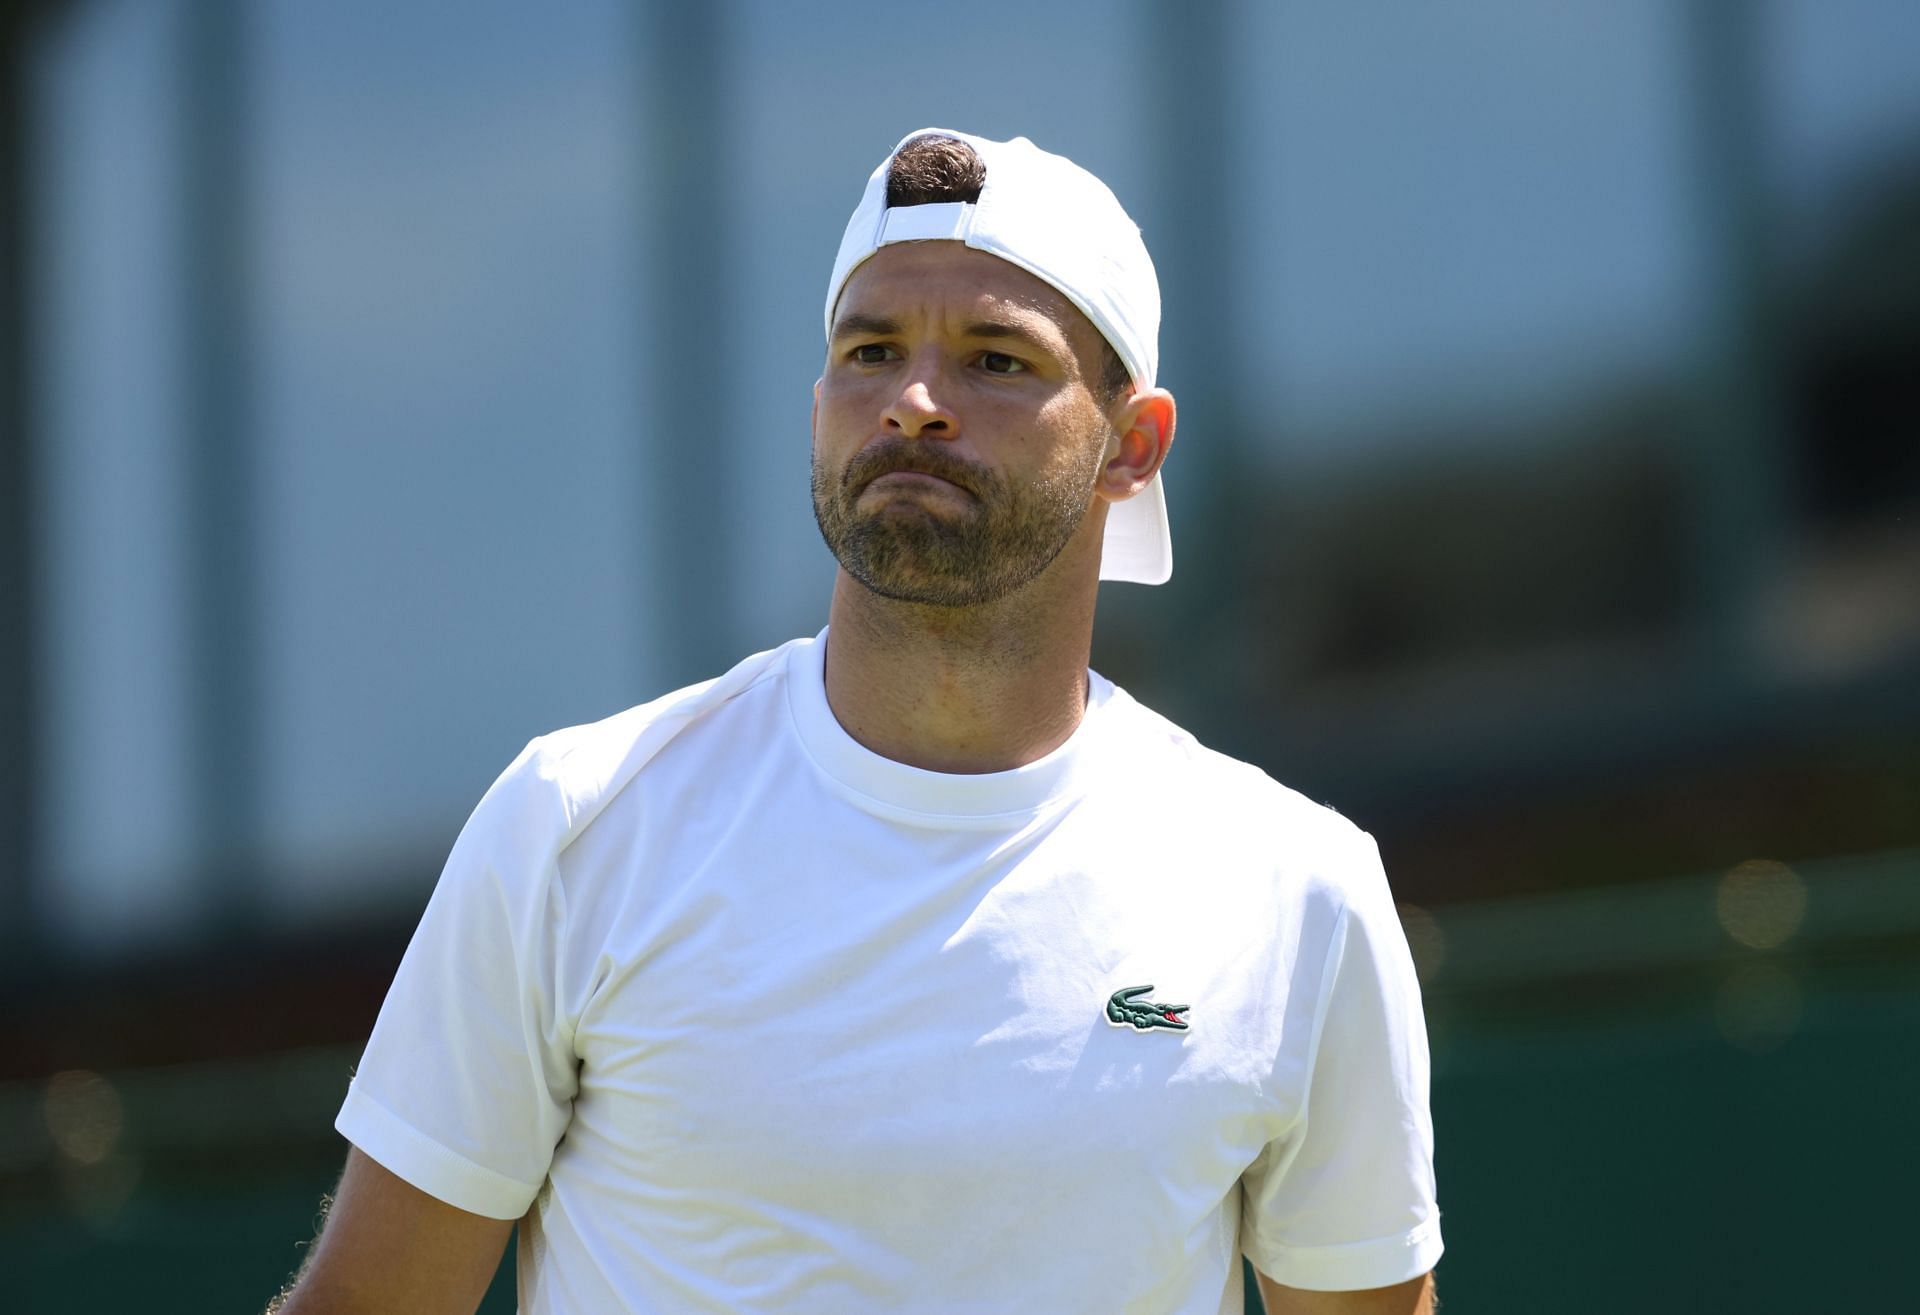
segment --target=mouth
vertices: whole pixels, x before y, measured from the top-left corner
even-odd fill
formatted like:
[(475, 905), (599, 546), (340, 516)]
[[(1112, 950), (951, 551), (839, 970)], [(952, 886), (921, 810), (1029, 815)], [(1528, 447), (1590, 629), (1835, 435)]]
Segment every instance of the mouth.
[(977, 496), (974, 487), (965, 474), (957, 470), (941, 469), (942, 461), (928, 459), (927, 454), (915, 454), (909, 458), (905, 453), (874, 460), (867, 471), (854, 470), (849, 484), (855, 499), (870, 491), (934, 493), (940, 491), (954, 492), (971, 499)]
[(898, 488), (949, 488), (965, 492), (959, 485), (948, 479), (928, 472), (912, 470), (900, 470), (881, 474), (868, 481), (863, 490)]

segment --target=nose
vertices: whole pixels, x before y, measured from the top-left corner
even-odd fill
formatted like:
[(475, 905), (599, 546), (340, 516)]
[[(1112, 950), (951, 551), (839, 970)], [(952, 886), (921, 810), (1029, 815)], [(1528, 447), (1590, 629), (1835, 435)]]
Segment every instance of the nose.
[(909, 375), (883, 411), (882, 420), (887, 429), (908, 438), (932, 437), (949, 438), (955, 435), (958, 429), (957, 417), (935, 397), (931, 381), (926, 371), (916, 371)]

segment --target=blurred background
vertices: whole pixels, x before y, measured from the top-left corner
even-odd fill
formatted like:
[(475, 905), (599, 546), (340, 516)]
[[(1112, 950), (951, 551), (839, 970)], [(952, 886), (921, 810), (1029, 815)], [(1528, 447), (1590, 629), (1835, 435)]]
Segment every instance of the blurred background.
[[(821, 361), (819, 302), (841, 228), (871, 167), (913, 126), (1029, 136), (1102, 174), (1142, 225), (1164, 285), (1163, 378), (1183, 404), (1169, 484), (1179, 568), (1166, 588), (1106, 587), (1094, 663), (1196, 734), (1357, 819), (1380, 839), (1427, 992), (1444, 1232), (1439, 1292), (1459, 1313), (1892, 1310), (1910, 1301), (1920, 1055), (1920, 8), (1905, 0), (1689, 0), (1317, 7), (1235, 1), (868, 8), (771, 0), (436, 6), (282, 0), (42, 0), (5, 6), (0, 236), (0, 1267), (9, 1311), (257, 1311), (295, 1267), (345, 1151), (330, 1123), (394, 967), (466, 811), (529, 737), (639, 702), (822, 624), (832, 575), (806, 500), (808, 391)], [(486, 1309), (511, 1310), (511, 1256)]]

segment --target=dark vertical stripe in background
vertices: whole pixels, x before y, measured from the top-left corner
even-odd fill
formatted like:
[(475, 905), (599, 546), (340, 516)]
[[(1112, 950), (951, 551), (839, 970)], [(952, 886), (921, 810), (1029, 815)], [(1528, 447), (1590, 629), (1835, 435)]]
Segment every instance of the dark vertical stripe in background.
[(714, 372), (705, 367), (724, 338), (730, 279), (723, 259), (719, 66), (721, 5), (649, 0), (638, 15), (639, 209), (643, 226), (640, 360), (634, 364), (634, 386), (644, 391), (637, 415), (649, 431), (632, 439), (646, 451), (636, 505), (645, 520), (643, 575), (652, 581), (644, 634), (652, 635), (663, 622), (679, 637), (671, 645), (647, 639), (648, 660), (686, 663), (685, 669), (661, 671), (653, 683), (664, 689), (712, 676), (738, 661), (733, 635), (729, 488), (734, 462), (724, 431), (726, 398), (713, 389)]
[(190, 636), (196, 844), (212, 900), (212, 927), (229, 934), (254, 923), (260, 902), (259, 829), (261, 599), (255, 519), (260, 503), (249, 385), (258, 362), (251, 360), (249, 259), (252, 244), (246, 170), (249, 66), (248, 7), (239, 0), (191, 0), (181, 12), (181, 207), (184, 410), (190, 545)]
[(7, 965), (0, 975), (25, 978), (35, 973), (38, 940), (32, 935), (33, 886), (37, 864), (35, 832), (36, 688), (35, 521), (32, 495), (35, 473), (32, 438), (34, 414), (28, 341), (31, 141), (29, 72), (35, 38), (54, 6), (27, 4), (0, 10), (0, 953)]
[(1707, 657), (1718, 680), (1750, 685), (1765, 683), (1758, 656), (1765, 642), (1767, 592), (1788, 564), (1793, 516), (1787, 500), (1778, 343), (1774, 332), (1780, 288), (1776, 286), (1767, 180), (1772, 157), (1765, 86), (1769, 9), (1735, 0), (1691, 0), (1684, 11), (1693, 154), (1695, 244), (1701, 255), (1709, 320), (1697, 382), (1697, 452), (1693, 508)]

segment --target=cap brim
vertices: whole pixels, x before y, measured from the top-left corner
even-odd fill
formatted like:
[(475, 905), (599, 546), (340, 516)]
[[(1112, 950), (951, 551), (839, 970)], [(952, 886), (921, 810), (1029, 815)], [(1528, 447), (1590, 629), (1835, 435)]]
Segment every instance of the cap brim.
[(1109, 512), (1103, 545), (1100, 579), (1156, 585), (1168, 581), (1172, 570), (1171, 537), (1162, 477), (1157, 473), (1146, 489), (1127, 501), (1115, 504)]

